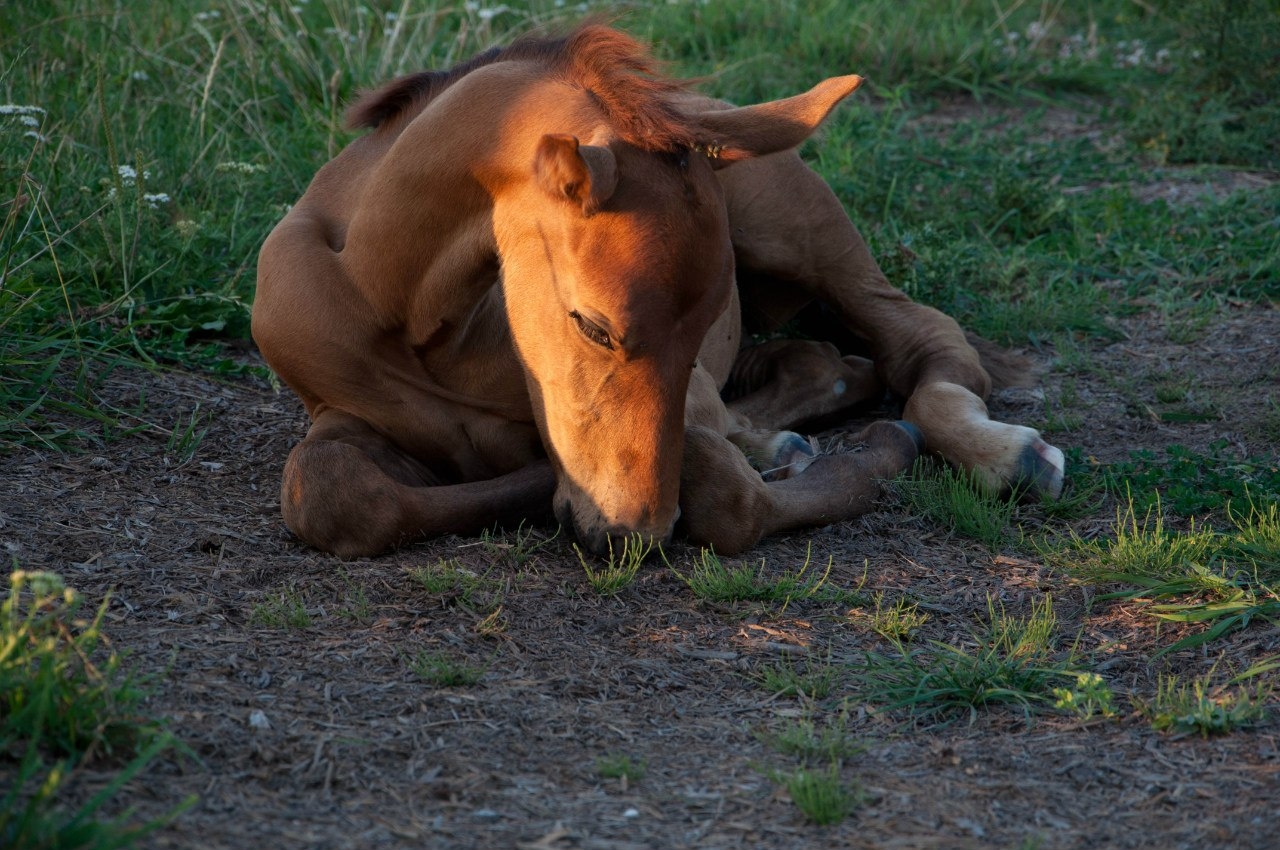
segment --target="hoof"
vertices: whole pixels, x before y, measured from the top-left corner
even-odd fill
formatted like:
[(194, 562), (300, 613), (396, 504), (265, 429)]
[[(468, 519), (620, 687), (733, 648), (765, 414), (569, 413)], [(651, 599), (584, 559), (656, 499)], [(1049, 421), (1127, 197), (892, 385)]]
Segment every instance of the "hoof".
[(778, 481), (787, 479), (802, 472), (815, 460), (817, 453), (807, 440), (798, 434), (791, 432), (780, 432), (770, 445), (772, 459), (767, 469), (763, 470), (761, 474), (765, 481)]
[(892, 423), (897, 427), (908, 434), (912, 439), (916, 447), (917, 455), (924, 454), (926, 449), (926, 445), (923, 432), (915, 425), (904, 420), (899, 420)]
[(1023, 493), (1025, 498), (1033, 500), (1040, 499), (1056, 500), (1061, 494), (1064, 484), (1064, 456), (1062, 451), (1037, 437), (1033, 442), (1025, 447), (1019, 457), (1015, 488)]

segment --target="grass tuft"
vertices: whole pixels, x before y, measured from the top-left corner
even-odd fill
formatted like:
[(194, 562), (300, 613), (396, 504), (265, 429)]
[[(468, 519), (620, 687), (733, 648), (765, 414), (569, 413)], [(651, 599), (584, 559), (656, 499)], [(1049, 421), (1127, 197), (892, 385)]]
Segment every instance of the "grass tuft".
[(609, 552), (606, 563), (600, 568), (593, 567), (577, 544), (572, 545), (590, 585), (596, 593), (602, 596), (615, 596), (634, 581), (644, 560), (653, 549), (655, 543), (638, 533), (627, 535), (620, 552), (615, 555), (612, 538), (609, 542)]
[(830, 695), (840, 678), (841, 669), (828, 661), (816, 662), (811, 659), (805, 659), (803, 670), (788, 658), (774, 664), (761, 667), (753, 677), (764, 689), (779, 696), (797, 696), (809, 699), (823, 699)]
[(1172, 675), (1162, 675), (1159, 679), (1156, 693), (1150, 701), (1138, 701), (1139, 710), (1156, 730), (1180, 733), (1195, 733), (1207, 737), (1257, 725), (1267, 719), (1269, 701), (1274, 692), (1272, 686), (1260, 683), (1249, 689), (1239, 683), (1266, 669), (1273, 669), (1278, 664), (1274, 661), (1260, 664), (1222, 685), (1211, 685), (1214, 670), (1189, 680)]
[(313, 623), (313, 618), (307, 609), (305, 601), (299, 592), (293, 588), (285, 588), (269, 596), (263, 601), (254, 605), (250, 615), (250, 624), (276, 629), (308, 629)]
[(829, 585), (827, 581), (834, 563), (830, 558), (822, 574), (815, 575), (811, 569), (811, 549), (807, 552), (805, 561), (797, 570), (774, 575), (769, 573), (763, 560), (757, 569), (743, 563), (737, 566), (728, 566), (711, 550), (704, 548), (685, 574), (671, 567), (676, 576), (688, 586), (698, 598), (711, 602), (729, 603), (738, 602), (754, 602), (787, 604), (794, 600), (859, 604), (863, 599), (857, 591), (849, 591)]
[(840, 822), (854, 810), (862, 799), (860, 791), (841, 780), (838, 764), (833, 763), (826, 768), (820, 769), (801, 767), (786, 773), (774, 771), (772, 779), (786, 788), (792, 801), (810, 821), (818, 825), (831, 825)]
[(469, 687), (478, 683), (484, 675), (485, 670), (453, 658), (442, 652), (429, 652), (425, 650), (406, 660), (407, 665), (414, 674), (429, 684), (436, 687)]
[(1280, 620), (1280, 507), (1276, 503), (1261, 507), (1250, 503), (1247, 511), (1227, 510), (1233, 527), (1221, 532), (1192, 523), (1186, 533), (1167, 529), (1162, 516), (1149, 510), (1142, 521), (1137, 520), (1133, 502), (1117, 513), (1114, 538), (1086, 541), (1074, 536), (1067, 549), (1048, 555), (1076, 578), (1095, 584), (1121, 584), (1129, 587), (1105, 594), (1102, 599), (1144, 600), (1150, 614), (1165, 621), (1208, 626), (1162, 649), (1161, 654), (1200, 646), (1258, 620), (1273, 622)]
[(647, 767), (646, 762), (642, 759), (634, 759), (627, 754), (609, 753), (597, 758), (595, 762), (595, 768), (598, 775), (604, 779), (615, 779), (620, 780), (624, 789), (642, 780), (646, 773)]
[(924, 471), (933, 465), (927, 461), (918, 461), (911, 475), (897, 479), (896, 485), (910, 511), (981, 543), (994, 553), (1013, 539), (1009, 531), (1017, 506), (1016, 499), (992, 494), (969, 473), (941, 465), (933, 475)]
[(971, 646), (958, 646), (932, 641), (925, 648), (912, 651), (897, 643), (897, 654), (866, 653), (864, 669), (856, 675), (871, 700), (885, 704), (890, 709), (907, 709), (916, 716), (953, 715), (996, 704), (1020, 705), (1027, 717), (1052, 700), (1055, 686), (1073, 673), (1074, 659), (1056, 660), (1055, 619), (1050, 596), (1033, 604), (1029, 617), (1013, 617), (988, 599), (988, 623), (985, 632), (973, 634)]

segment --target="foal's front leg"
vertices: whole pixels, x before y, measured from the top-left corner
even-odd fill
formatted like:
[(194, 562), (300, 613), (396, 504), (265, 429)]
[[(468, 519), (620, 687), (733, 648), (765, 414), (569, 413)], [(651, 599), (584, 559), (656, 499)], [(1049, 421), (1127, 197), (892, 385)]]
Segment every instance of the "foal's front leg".
[(686, 428), (680, 502), (684, 531), (694, 543), (712, 547), (718, 554), (731, 555), (745, 551), (769, 534), (807, 527), (820, 526), (850, 519), (869, 511), (880, 494), (882, 482), (910, 468), (921, 448), (915, 429), (902, 423), (876, 422), (857, 435), (866, 445), (860, 452), (820, 456), (801, 473), (781, 481), (766, 482), (730, 440), (712, 428), (695, 425)]
[[(1063, 453), (1043, 441), (1035, 430), (990, 420), (984, 401), (991, 391), (991, 378), (956, 322), (938, 311), (915, 302), (889, 284), (833, 192), (792, 152), (742, 162), (718, 172), (723, 183), (738, 267), (797, 288), (831, 308), (845, 326), (869, 345), (879, 376), (892, 392), (906, 400), (905, 418), (922, 429), (927, 447), (995, 488), (1021, 488), (1033, 495), (1057, 498), (1063, 486)], [(784, 297), (767, 298), (779, 312), (773, 319), (784, 322), (804, 300)], [(745, 310), (758, 306), (744, 302)]]

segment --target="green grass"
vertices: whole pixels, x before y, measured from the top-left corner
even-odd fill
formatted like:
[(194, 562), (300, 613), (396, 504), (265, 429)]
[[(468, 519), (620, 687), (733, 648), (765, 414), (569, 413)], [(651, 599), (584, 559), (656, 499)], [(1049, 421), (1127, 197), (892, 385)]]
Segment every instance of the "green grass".
[(482, 547), (498, 561), (516, 568), (522, 568), (534, 558), (540, 550), (552, 543), (559, 536), (559, 529), (549, 537), (542, 536), (535, 528), (528, 527), (522, 520), (514, 531), (504, 533), (496, 531), (484, 530), (481, 535)]
[(1205, 626), (1166, 646), (1162, 653), (1198, 647), (1259, 620), (1273, 623), (1280, 619), (1280, 507), (1275, 503), (1229, 511), (1230, 527), (1222, 531), (1192, 523), (1187, 531), (1171, 530), (1157, 509), (1148, 510), (1140, 519), (1133, 502), (1117, 514), (1112, 537), (1087, 541), (1074, 537), (1066, 548), (1050, 554), (1050, 558), (1080, 580), (1099, 585), (1122, 584), (1122, 589), (1103, 594), (1100, 599), (1141, 600), (1149, 613), (1164, 621)]
[(775, 771), (770, 775), (772, 779), (785, 787), (792, 801), (810, 821), (818, 825), (830, 825), (838, 823), (855, 810), (862, 798), (861, 792), (841, 779), (838, 763), (833, 763), (824, 769), (800, 767), (789, 772)]
[(912, 475), (899, 478), (895, 485), (911, 514), (922, 516), (957, 533), (978, 541), (994, 552), (1013, 540), (1012, 527), (1017, 504), (1016, 499), (989, 492), (968, 473), (945, 466), (935, 467), (930, 461), (918, 461)]
[(406, 663), (412, 673), (425, 682), (435, 687), (469, 687), (478, 683), (484, 675), (485, 670), (452, 657), (442, 652), (429, 652), (424, 650), (419, 652), (411, 658), (406, 658)]
[(1155, 696), (1148, 701), (1139, 701), (1138, 708), (1155, 730), (1179, 733), (1196, 733), (1208, 737), (1258, 725), (1268, 718), (1270, 711), (1268, 705), (1275, 688), (1262, 682), (1249, 688), (1240, 683), (1277, 666), (1276, 659), (1257, 665), (1223, 684), (1214, 685), (1212, 681), (1216, 667), (1203, 675), (1187, 679), (1173, 675), (1160, 676)]
[(910, 601), (900, 596), (890, 604), (886, 604), (883, 592), (876, 594), (874, 599), (875, 609), (867, 615), (867, 621), (871, 630), (888, 640), (901, 643), (910, 641), (928, 619), (928, 615), (919, 611), (919, 603)]
[(81, 614), (83, 599), (56, 574), (16, 570), (9, 575), (7, 596), (0, 608), (0, 716), (7, 734), (38, 741), (62, 755), (86, 759), (134, 755), (158, 729), (141, 721), (141, 705), (146, 693), (145, 682), (125, 670), (119, 654), (104, 651), (102, 623), (108, 604), (106, 600), (87, 620)]
[(592, 565), (579, 547), (574, 543), (573, 548), (586, 575), (589, 584), (599, 596), (615, 596), (634, 581), (644, 560), (654, 547), (653, 543), (637, 533), (628, 536), (624, 541), (620, 552), (615, 554), (612, 539), (609, 543), (609, 552), (606, 562), (598, 567)]
[(805, 764), (829, 764), (836, 763), (860, 754), (867, 748), (851, 737), (845, 728), (848, 720), (847, 710), (825, 724), (820, 724), (810, 717), (803, 717), (785, 723), (778, 728), (759, 733), (757, 737), (770, 748), (781, 754), (795, 757)]
[(275, 592), (262, 601), (254, 605), (250, 613), (250, 624), (276, 629), (304, 629), (313, 625), (313, 618), (307, 609), (306, 602), (299, 591), (291, 587)]
[(479, 574), (463, 566), (457, 558), (439, 559), (436, 563), (411, 569), (409, 573), (410, 579), (428, 594), (439, 598), (442, 603), (454, 605), (477, 612), (488, 613), (501, 606), (503, 595), (503, 585), (499, 581), (489, 578), (488, 573)]
[(920, 649), (911, 650), (898, 643), (895, 654), (866, 653), (864, 668), (855, 674), (869, 700), (884, 704), (888, 710), (903, 709), (918, 717), (970, 715), (978, 709), (998, 704), (1011, 704), (1022, 708), (1026, 717), (1054, 702), (1054, 688), (1077, 672), (1072, 654), (1058, 652), (1051, 597), (1045, 596), (1026, 617), (1013, 617), (989, 599), (987, 629), (974, 633), (964, 646), (932, 641)]
[(811, 550), (804, 561), (795, 571), (772, 572), (762, 560), (757, 568), (743, 563), (736, 566), (726, 564), (711, 550), (703, 548), (684, 573), (672, 566), (672, 571), (699, 598), (709, 602), (722, 603), (745, 602), (786, 605), (793, 601), (807, 601), (856, 604), (863, 601), (862, 595), (856, 591), (846, 590), (827, 584), (834, 561), (829, 559), (824, 571), (817, 575), (811, 568)]
[[(0, 758), (17, 760), (10, 787), (0, 794), (0, 846), (14, 850), (37, 850), (41, 848), (91, 848), (97, 850), (125, 847), (173, 820), (196, 801), (192, 797), (161, 817), (138, 824), (129, 812), (102, 820), (98, 812), (160, 756), (180, 745), (170, 733), (141, 710), (146, 683), (125, 669), (122, 658), (107, 645), (101, 628), (107, 602), (88, 618), (81, 616), (84, 599), (55, 573), (12, 571), (6, 593), (0, 605)], [(113, 776), (82, 803), (71, 809), (62, 802), (77, 786), (81, 770), (87, 765), (116, 767)]]
[(604, 779), (616, 779), (621, 781), (624, 789), (629, 785), (633, 785), (641, 780), (645, 776), (647, 768), (646, 762), (642, 759), (634, 759), (627, 754), (609, 753), (595, 759), (595, 766), (597, 774)]
[[(1226, 439), (1212, 442), (1204, 454), (1176, 444), (1166, 447), (1162, 456), (1148, 450), (1133, 451), (1129, 461), (1111, 464), (1102, 473), (1107, 488), (1120, 499), (1133, 499), (1137, 513), (1145, 513), (1159, 505), (1182, 517), (1214, 515), (1222, 517), (1232, 503), (1238, 505), (1252, 501), (1280, 503), (1280, 454), (1242, 459), (1232, 453)], [(1166, 390), (1167, 399), (1172, 391)]]
[(819, 701), (829, 696), (839, 681), (843, 670), (829, 661), (816, 661), (806, 657), (802, 668), (788, 658), (774, 664), (761, 666), (751, 677), (764, 689), (778, 696), (797, 696)]

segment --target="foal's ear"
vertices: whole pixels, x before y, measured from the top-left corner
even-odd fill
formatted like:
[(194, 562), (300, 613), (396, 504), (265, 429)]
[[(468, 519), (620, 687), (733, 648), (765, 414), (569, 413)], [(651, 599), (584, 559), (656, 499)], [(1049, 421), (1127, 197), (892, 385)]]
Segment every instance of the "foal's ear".
[(838, 103), (861, 85), (863, 78), (855, 74), (827, 79), (805, 93), (784, 99), (750, 106), (701, 113), (694, 118), (705, 134), (697, 148), (709, 157), (713, 166), (719, 168), (735, 161), (790, 149), (799, 145), (810, 136)]
[(616, 158), (607, 146), (581, 145), (575, 136), (563, 134), (546, 134), (540, 140), (534, 160), (535, 177), (541, 187), (553, 197), (569, 200), (579, 205), (584, 215), (591, 216), (612, 196), (617, 184), (617, 171)]

